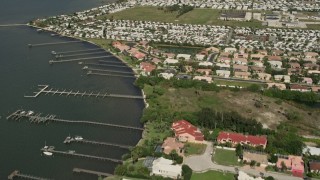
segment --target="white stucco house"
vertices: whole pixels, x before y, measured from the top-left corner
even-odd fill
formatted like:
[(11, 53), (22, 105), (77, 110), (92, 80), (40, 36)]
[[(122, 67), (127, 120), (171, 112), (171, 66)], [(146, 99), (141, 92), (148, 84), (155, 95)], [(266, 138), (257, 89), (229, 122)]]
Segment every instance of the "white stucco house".
[(155, 175), (177, 179), (182, 176), (182, 166), (180, 165), (172, 165), (174, 161), (166, 159), (162, 157), (153, 161), (152, 170), (152, 175)]

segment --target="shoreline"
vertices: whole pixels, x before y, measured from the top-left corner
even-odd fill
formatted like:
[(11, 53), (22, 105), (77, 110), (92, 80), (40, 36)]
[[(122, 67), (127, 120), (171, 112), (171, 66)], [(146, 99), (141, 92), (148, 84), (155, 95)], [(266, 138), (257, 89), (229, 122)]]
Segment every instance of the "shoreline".
[[(38, 29), (40, 29), (47, 32), (51, 32), (56, 34), (60, 36), (61, 37), (65, 37), (82, 41), (82, 42), (86, 42), (96, 46), (99, 47), (105, 51), (110, 53), (122, 62), (127, 66), (133, 71), (135, 75), (138, 75), (138, 72), (127, 62), (121, 58), (121, 57), (97, 44), (89, 40), (84, 39), (77, 37), (70, 36), (61, 34), (51, 30), (34, 25), (28, 24), (24, 24), (27, 26), (31, 28)], [(144, 90), (139, 88), (141, 91), (142, 96), (144, 97), (143, 102), (144, 102), (144, 106), (142, 110), (143, 110), (149, 107), (149, 105), (146, 99), (146, 96)], [(144, 136), (146, 130), (145, 128), (142, 132), (141, 137), (138, 142), (137, 142), (135, 146), (138, 146), (140, 143), (144, 138), (143, 136)], [(143, 125), (144, 129), (146, 125), (141, 123)], [(140, 123), (140, 118), (139, 121)]]

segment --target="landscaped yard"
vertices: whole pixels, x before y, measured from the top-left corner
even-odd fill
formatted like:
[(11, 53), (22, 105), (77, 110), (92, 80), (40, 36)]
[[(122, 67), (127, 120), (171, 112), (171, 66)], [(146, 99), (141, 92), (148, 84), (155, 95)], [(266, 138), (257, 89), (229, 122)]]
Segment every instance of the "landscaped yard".
[(176, 19), (177, 12), (164, 12), (164, 10), (159, 10), (157, 7), (141, 6), (140, 7), (136, 7), (128, 9), (116, 13), (105, 15), (98, 18), (101, 19), (120, 19), (133, 20), (152, 21), (167, 22), (176, 23), (199, 24), (220, 25), (237, 26), (241, 26), (261, 28), (262, 27), (261, 22), (254, 20), (252, 22), (240, 21), (226, 21), (218, 19), (222, 10), (212, 9), (195, 9), (183, 15)]
[(193, 173), (191, 179), (192, 180), (234, 180), (235, 178), (234, 179), (234, 174), (228, 173), (224, 173), (217, 171), (207, 171), (209, 172), (201, 173)]
[(233, 166), (239, 165), (238, 161), (237, 161), (238, 159), (236, 155), (235, 151), (222, 149), (216, 149), (212, 159), (214, 159), (212, 160), (218, 164), (225, 165), (235, 165)]
[(199, 155), (204, 153), (207, 146), (206, 144), (199, 144), (191, 143), (187, 143), (185, 146), (185, 156), (195, 155)]

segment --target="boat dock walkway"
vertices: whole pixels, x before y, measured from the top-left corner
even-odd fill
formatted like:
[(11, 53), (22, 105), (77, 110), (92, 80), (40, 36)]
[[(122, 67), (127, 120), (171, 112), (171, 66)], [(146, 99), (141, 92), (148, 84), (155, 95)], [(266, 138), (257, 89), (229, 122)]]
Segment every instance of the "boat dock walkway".
[(96, 122), (92, 121), (74, 120), (70, 120), (60, 119), (56, 118), (56, 115), (51, 115), (41, 116), (41, 113), (35, 113), (31, 111), (18, 110), (8, 116), (7, 117), (6, 119), (8, 120), (12, 119), (17, 121), (22, 119), (23, 118), (27, 118), (30, 122), (31, 123), (39, 123), (58, 122), (64, 123), (83, 124), (94, 125), (111, 127), (127, 129), (136, 130), (140, 130), (140, 131), (144, 130), (143, 128), (130, 126), (120, 125), (113, 124), (109, 123)]
[(27, 24), (1, 24), (0, 27), (10, 27), (23, 26), (27, 26)]
[(45, 43), (32, 44), (28, 44), (29, 47), (34, 47), (43, 46), (52, 45), (67, 44), (74, 43), (78, 43), (83, 42), (78, 40), (76, 41), (69, 41), (59, 42)]
[(131, 68), (129, 66), (123, 65), (118, 65), (106, 64), (92, 63), (84, 63), (84, 65), (85, 65), (89, 66), (87, 65), (95, 66), (110, 67), (114, 67), (127, 68)]
[(47, 178), (38, 177), (31, 175), (23, 174), (19, 172), (21, 171), (17, 170), (15, 170), (8, 176), (8, 180), (13, 180), (15, 178), (27, 179), (32, 180), (51, 180)]
[(62, 155), (73, 156), (78, 157), (91, 159), (105, 161), (109, 161), (117, 163), (122, 163), (122, 160), (112, 158), (102, 157), (91, 155), (81, 154), (77, 153), (74, 151), (60, 151), (52, 149), (42, 148), (39, 150), (42, 152), (50, 152), (54, 154), (58, 154)]
[(103, 142), (95, 141), (84, 139), (78, 140), (75, 138), (67, 137), (64, 141), (65, 144), (69, 144), (74, 142), (76, 143), (80, 143), (91, 144), (96, 145), (111, 146), (125, 149), (129, 149), (133, 147), (131, 146), (118, 144), (112, 143)]
[[(39, 96), (40, 94), (45, 93), (46, 95), (49, 94), (55, 95), (76, 96), (84, 97), (85, 96), (90, 97), (103, 98), (110, 97), (119, 98), (138, 99), (142, 99), (146, 98), (142, 96), (130, 95), (112, 94), (106, 93), (108, 92), (104, 93), (97, 92), (99, 93), (89, 92), (85, 92), (75, 91), (69, 90), (71, 91), (65, 90), (54, 90), (53, 88), (49, 89), (49, 85), (38, 85), (38, 86), (40, 90), (36, 92), (35, 91), (33, 96), (28, 96), (26, 95), (23, 97), (28, 98), (35, 98)], [(133, 77), (135, 76), (131, 76), (129, 77)]]
[(91, 60), (103, 58), (110, 57), (114, 57), (111, 55), (106, 55), (104, 56), (91, 57), (85, 58), (80, 58), (72, 59), (56, 60), (50, 60), (49, 62), (50, 64), (57, 63), (73, 62), (78, 61)]
[(77, 173), (81, 173), (92, 174), (96, 175), (100, 177), (102, 176), (105, 177), (113, 176), (112, 174), (101, 172), (90, 170), (78, 168), (75, 168), (74, 167), (73, 172)]

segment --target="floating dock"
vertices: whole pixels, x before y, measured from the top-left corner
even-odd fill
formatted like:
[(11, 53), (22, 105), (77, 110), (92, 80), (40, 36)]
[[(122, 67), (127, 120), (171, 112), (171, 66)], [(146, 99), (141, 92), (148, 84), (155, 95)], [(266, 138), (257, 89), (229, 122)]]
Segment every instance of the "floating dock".
[(112, 55), (107, 55), (103, 56), (98, 56), (94, 57), (82, 58), (71, 59), (57, 60), (51, 60), (50, 59), (49, 64), (58, 63), (62, 63), (71, 62), (80, 61), (91, 60), (98, 59), (102, 58), (113, 57)]
[(64, 141), (65, 144), (69, 144), (74, 142), (77, 143), (91, 144), (95, 145), (110, 146), (126, 149), (130, 149), (133, 147), (131, 146), (118, 144), (112, 143), (102, 142), (89, 140), (85, 139), (77, 140), (74, 138), (67, 137)]
[[(23, 97), (28, 98), (36, 98), (41, 94), (45, 93), (47, 96), (47, 94), (58, 95), (72, 96), (76, 96), (85, 97), (83, 96), (90, 97), (102, 98), (111, 97), (118, 98), (137, 99), (143, 99), (146, 97), (142, 96), (128, 95), (114, 94), (106, 93), (108, 92), (103, 93), (97, 92), (99, 93), (89, 92), (84, 92), (69, 90), (54, 90), (53, 88), (49, 89), (49, 85), (38, 85), (38, 86), (40, 90), (36, 92), (35, 91), (33, 96), (28, 96), (26, 95)], [(130, 76), (128, 77), (133, 77), (134, 79), (134, 76)]]
[(110, 161), (116, 163), (122, 163), (123, 161), (118, 159), (103, 157), (96, 156), (92, 155), (81, 154), (77, 153), (74, 151), (60, 151), (52, 149), (42, 148), (39, 150), (42, 152), (50, 152), (54, 154), (64, 155), (69, 156), (73, 156), (78, 157), (91, 159), (103, 161)]
[(35, 113), (32, 111), (16, 110), (18, 111), (16, 111), (8, 116), (7, 115), (7, 120), (15, 120), (17, 121), (22, 119), (23, 118), (27, 118), (30, 122), (31, 123), (45, 123), (54, 122), (79, 124), (83, 124), (94, 125), (112, 127), (119, 128), (136, 130), (140, 130), (140, 131), (144, 130), (143, 128), (130, 126), (120, 125), (113, 124), (109, 123), (96, 122), (92, 121), (72, 120), (59, 119), (55, 117), (57, 116), (55, 115), (50, 115), (42, 116), (41, 113)]
[(16, 170), (14, 171), (8, 176), (8, 180), (13, 180), (15, 178), (27, 179), (32, 180), (49, 180), (51, 179), (39, 177), (31, 175), (23, 174), (19, 172), (21, 171), (17, 170)]
[(81, 173), (92, 174), (96, 175), (100, 177), (106, 177), (113, 176), (112, 174), (101, 172), (90, 170), (78, 168), (74, 168), (73, 171), (73, 172), (77, 173)]
[(60, 42), (46, 43), (31, 44), (28, 44), (29, 47), (33, 47), (44, 46), (53, 45), (66, 44), (75, 43), (79, 43), (83, 41), (66, 41), (64, 42)]

